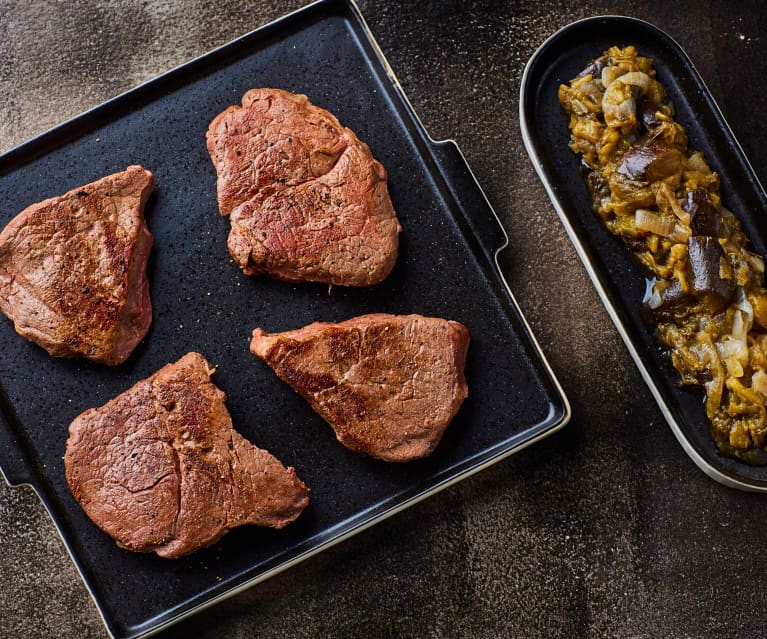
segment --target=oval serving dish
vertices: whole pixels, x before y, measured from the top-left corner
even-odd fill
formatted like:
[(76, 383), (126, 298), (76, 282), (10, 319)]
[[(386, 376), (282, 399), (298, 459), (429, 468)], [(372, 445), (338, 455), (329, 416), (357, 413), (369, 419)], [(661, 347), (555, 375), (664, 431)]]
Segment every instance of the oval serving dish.
[(680, 444), (700, 469), (718, 482), (737, 489), (767, 492), (767, 466), (749, 465), (721, 454), (710, 436), (702, 388), (682, 389), (679, 385), (679, 376), (665, 356), (652, 326), (644, 321), (641, 311), (646, 282), (642, 271), (620, 239), (609, 234), (592, 210), (591, 196), (580, 171), (580, 160), (569, 148), (568, 120), (557, 99), (558, 85), (569, 82), (588, 62), (613, 45), (635, 45), (640, 55), (652, 58), (660, 81), (675, 106), (676, 120), (684, 126), (690, 139), (690, 149), (702, 151), (709, 165), (720, 175), (722, 203), (738, 217), (751, 240), (751, 249), (765, 256), (767, 232), (767, 195), (711, 94), (686, 53), (669, 35), (645, 21), (619, 16), (599, 16), (572, 23), (548, 38), (528, 61), (520, 88), (520, 124), (525, 146), (565, 228), (620, 335)]

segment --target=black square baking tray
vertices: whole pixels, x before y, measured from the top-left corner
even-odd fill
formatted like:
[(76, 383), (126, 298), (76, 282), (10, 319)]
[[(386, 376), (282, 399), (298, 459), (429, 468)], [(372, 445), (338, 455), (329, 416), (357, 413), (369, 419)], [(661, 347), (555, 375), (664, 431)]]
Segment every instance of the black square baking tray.
[(741, 220), (756, 252), (765, 256), (767, 232), (767, 195), (702, 78), (682, 48), (667, 34), (647, 22), (628, 17), (600, 16), (572, 23), (550, 37), (529, 60), (524, 73), (520, 91), (520, 124), (525, 145), (538, 173), (607, 310), (678, 441), (697, 466), (715, 480), (734, 488), (767, 492), (767, 466), (750, 464), (720, 454), (710, 435), (702, 388), (681, 390), (678, 375), (658, 343), (653, 328), (642, 319), (641, 302), (646, 287), (643, 274), (620, 239), (609, 235), (591, 209), (591, 197), (581, 173), (579, 159), (569, 150), (568, 120), (557, 99), (558, 86), (576, 76), (587, 63), (613, 45), (635, 45), (639, 54), (653, 59), (658, 78), (674, 105), (676, 118), (687, 130), (691, 149), (702, 151), (708, 163), (720, 175), (722, 203)]
[[(56, 360), (16, 335), (10, 322), (0, 321), (0, 465), (9, 484), (30, 484), (46, 505), (113, 637), (132, 638), (148, 635), (213, 602), (272, 575), (564, 426), (569, 416), (569, 407), (507, 287), (495, 259), (507, 238), (454, 142), (432, 142), (419, 122), (352, 2), (322, 0), (176, 69), (54, 129), (0, 157), (0, 225), (28, 205), (137, 163), (155, 172), (156, 189), (145, 210), (156, 243), (148, 266), (155, 319), (148, 336), (125, 365), (113, 368), (77, 361)], [(281, 531), (244, 527), (227, 534), (218, 544), (183, 559), (169, 560), (122, 551), (89, 521), (66, 487), (62, 460), (69, 422), (83, 410), (99, 405), (191, 350), (200, 351), (218, 369), (213, 381), (228, 394), (228, 406), (237, 430), (293, 467), (311, 489), (311, 504), (297, 521)], [(214, 170), (205, 147), (205, 131), (212, 118), (254, 86), (276, 87), (307, 94), (314, 103), (330, 110), (365, 141), (388, 170), (390, 193), (404, 230), (398, 262), (391, 276), (377, 287), (358, 289), (311, 284), (296, 285), (243, 275), (225, 249), (229, 222), (217, 213)], [(253, 327), (282, 331), (320, 320), (337, 321), (368, 312), (417, 313), (460, 320), (470, 328), (472, 339), (466, 371), (470, 395), (431, 458), (406, 465), (390, 465), (352, 454), (337, 443), (331, 428), (247, 349)]]

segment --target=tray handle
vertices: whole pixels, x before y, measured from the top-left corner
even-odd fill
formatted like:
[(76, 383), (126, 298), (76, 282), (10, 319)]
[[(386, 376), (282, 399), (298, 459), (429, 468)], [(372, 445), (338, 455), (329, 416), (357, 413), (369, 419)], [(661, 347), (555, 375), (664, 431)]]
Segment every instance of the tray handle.
[(496, 253), (508, 244), (508, 237), (505, 230), (476, 179), (456, 142), (452, 140), (431, 141), (432, 151), (445, 179), (446, 186), (456, 200), (463, 217), (477, 239), (482, 250), (494, 267)]
[(21, 443), (16, 436), (12, 427), (12, 422), (15, 418), (12, 411), (8, 410), (8, 403), (0, 392), (0, 474), (10, 487), (26, 484), (34, 485), (34, 478), (28, 458)]

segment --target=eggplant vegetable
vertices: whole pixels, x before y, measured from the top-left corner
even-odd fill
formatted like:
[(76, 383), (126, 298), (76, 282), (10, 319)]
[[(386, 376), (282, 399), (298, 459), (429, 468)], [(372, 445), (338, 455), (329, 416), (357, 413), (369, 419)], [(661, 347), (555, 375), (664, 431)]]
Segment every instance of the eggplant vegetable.
[(684, 126), (675, 121), (673, 107), (655, 73), (652, 60), (638, 55), (634, 46), (612, 47), (585, 67), (577, 77), (559, 87), (559, 101), (569, 116), (570, 148), (580, 156), (595, 211), (609, 232), (621, 238), (649, 278), (643, 304), (644, 316), (653, 324), (684, 384), (703, 386), (706, 393), (706, 410), (714, 440), (723, 454), (750, 461), (767, 458), (767, 292), (764, 286), (764, 259), (747, 248), (748, 240), (736, 216), (721, 206), (718, 175), (709, 167), (701, 153), (690, 150)]

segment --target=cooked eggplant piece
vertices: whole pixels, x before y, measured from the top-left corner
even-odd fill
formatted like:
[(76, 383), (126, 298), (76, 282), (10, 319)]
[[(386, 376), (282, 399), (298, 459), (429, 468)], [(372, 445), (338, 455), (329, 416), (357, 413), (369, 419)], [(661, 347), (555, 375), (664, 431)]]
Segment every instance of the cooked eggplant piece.
[(713, 314), (718, 312), (732, 300), (736, 284), (731, 280), (726, 280), (721, 277), (721, 260), (725, 259), (724, 251), (717, 240), (708, 236), (693, 236), (688, 239), (689, 273), (689, 282), (691, 291), (697, 298), (702, 300)]
[(661, 122), (657, 116), (658, 111), (660, 106), (658, 102), (646, 95), (639, 104), (638, 110), (642, 124), (648, 129), (658, 126)]
[(583, 77), (590, 75), (595, 78), (600, 78), (602, 71), (607, 64), (607, 60), (603, 57), (601, 57), (591, 61), (578, 75), (578, 77)]
[(581, 168), (582, 174), (586, 180), (587, 184), (592, 196), (594, 208), (599, 209), (604, 201), (609, 200), (611, 191), (607, 180), (598, 172), (590, 170), (588, 166), (584, 164)]
[(647, 183), (637, 180), (632, 179), (616, 170), (610, 177), (608, 182), (612, 197), (612, 210), (619, 216), (624, 216), (632, 213), (641, 208), (648, 208), (653, 206), (656, 201), (656, 196)]
[(690, 226), (693, 234), (701, 236), (718, 237), (722, 218), (720, 213), (710, 200), (707, 193), (704, 189), (699, 188), (695, 190), (687, 192), (686, 200), (682, 208), (690, 214)]
[(677, 149), (660, 139), (648, 135), (641, 138), (627, 150), (617, 170), (620, 174), (624, 175), (632, 180), (648, 182), (657, 182), (673, 176), (677, 178), (681, 176), (685, 163), (685, 156)]
[(658, 280), (654, 279), (647, 281), (647, 287), (643, 301), (643, 308), (645, 317), (650, 323), (657, 324), (664, 321), (679, 321), (685, 318), (690, 312), (692, 303), (695, 301), (693, 296), (683, 290), (678, 280)]

